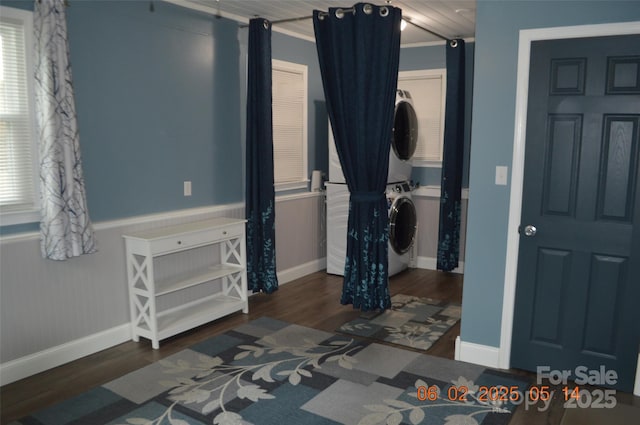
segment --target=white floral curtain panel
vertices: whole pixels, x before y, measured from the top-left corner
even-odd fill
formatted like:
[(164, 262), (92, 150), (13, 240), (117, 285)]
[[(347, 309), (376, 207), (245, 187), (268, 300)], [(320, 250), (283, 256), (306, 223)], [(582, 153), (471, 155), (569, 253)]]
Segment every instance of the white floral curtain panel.
[(43, 257), (55, 260), (62, 260), (96, 251), (95, 235), (88, 214), (82, 168), (69, 54), (64, 0), (36, 0), (34, 9), (36, 126), (40, 145), (40, 180), (42, 217), (41, 222), (41, 249)]

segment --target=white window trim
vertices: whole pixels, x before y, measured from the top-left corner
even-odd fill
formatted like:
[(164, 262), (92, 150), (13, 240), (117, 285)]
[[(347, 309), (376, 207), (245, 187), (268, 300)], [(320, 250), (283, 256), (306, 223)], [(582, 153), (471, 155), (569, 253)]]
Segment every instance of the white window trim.
[(0, 226), (40, 222), (40, 202), (38, 146), (36, 140), (35, 112), (34, 81), (33, 76), (34, 72), (33, 23), (33, 12), (6, 6), (0, 6), (0, 15), (4, 18), (20, 21), (24, 23), (25, 33), (24, 35), (26, 56), (27, 78), (27, 88), (29, 99), (29, 108), (31, 119), (30, 133), (32, 146), (32, 170), (34, 189), (34, 206), (32, 209), (20, 211), (0, 211)]
[(303, 147), (302, 155), (303, 167), (302, 180), (296, 181), (274, 184), (274, 188), (276, 192), (281, 192), (298, 189), (307, 189), (309, 181), (308, 177), (308, 68), (306, 65), (294, 63), (276, 59), (272, 59), (272, 69), (301, 73), (303, 78), (303, 83), (305, 87), (303, 103), (303, 141), (302, 139)]
[(442, 168), (442, 159), (444, 136), (445, 115), (446, 101), (446, 68), (440, 68), (438, 69), (428, 69), (409, 71), (402, 71), (398, 73), (398, 81), (410, 79), (419, 79), (440, 78), (442, 82), (441, 116), (440, 135), (440, 158), (438, 161), (430, 160), (413, 159), (413, 167), (438, 168)]
[(303, 189), (307, 189), (309, 184), (309, 179), (305, 179), (305, 180), (294, 182), (279, 183), (274, 185), (275, 191), (278, 192), (283, 192), (292, 190)]

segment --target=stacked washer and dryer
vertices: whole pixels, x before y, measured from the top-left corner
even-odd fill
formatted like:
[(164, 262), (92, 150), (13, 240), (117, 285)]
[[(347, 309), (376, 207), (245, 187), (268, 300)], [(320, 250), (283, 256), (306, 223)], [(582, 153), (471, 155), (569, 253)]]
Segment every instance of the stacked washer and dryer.
[[(393, 134), (389, 157), (389, 168), (386, 193), (388, 204), (388, 214), (390, 227), (389, 240), (389, 255), (388, 272), (389, 276), (395, 275), (408, 267), (410, 259), (410, 252), (414, 242), (417, 226), (417, 216), (411, 193), (414, 187), (411, 182), (412, 158), (416, 148), (418, 136), (417, 118), (409, 92), (397, 89), (395, 105)], [(344, 275), (349, 207), (349, 192), (339, 160), (331, 129), (329, 129), (329, 181), (325, 183), (327, 200), (327, 273)]]

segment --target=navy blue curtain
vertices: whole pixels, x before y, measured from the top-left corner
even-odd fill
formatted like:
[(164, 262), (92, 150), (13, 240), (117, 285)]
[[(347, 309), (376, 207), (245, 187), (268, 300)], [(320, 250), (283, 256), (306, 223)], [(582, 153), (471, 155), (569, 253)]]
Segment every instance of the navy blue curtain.
[(376, 6), (360, 3), (350, 8), (330, 8), (328, 12), (314, 11), (313, 18), (316, 42), (327, 107), (338, 154), (350, 193), (346, 262), (341, 304), (350, 304), (364, 311), (390, 308), (390, 299), (388, 285), (388, 249), (389, 225), (386, 198), (385, 194), (399, 60), (401, 10), (390, 6)]
[(461, 209), (461, 197), (464, 147), (464, 136), (465, 80), (465, 44), (463, 39), (448, 40), (446, 47), (447, 89), (445, 115), (443, 162), (441, 182), (440, 217), (437, 262), (437, 270), (450, 271), (458, 267), (459, 257)]
[(262, 18), (251, 19), (249, 26), (248, 58), (247, 115), (246, 138), (246, 175), (247, 263), (248, 288), (255, 292), (271, 293), (278, 289), (275, 255), (275, 205), (273, 157), (272, 104), (271, 32), (271, 24)]

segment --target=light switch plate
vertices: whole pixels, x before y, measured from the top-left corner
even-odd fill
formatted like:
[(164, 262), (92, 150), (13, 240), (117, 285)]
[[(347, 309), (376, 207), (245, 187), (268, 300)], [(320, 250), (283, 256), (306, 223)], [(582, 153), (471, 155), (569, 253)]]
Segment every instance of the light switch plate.
[(192, 188), (191, 181), (184, 181), (184, 196), (187, 197), (192, 195)]
[(496, 166), (495, 183), (497, 185), (502, 185), (506, 186), (508, 184), (507, 179), (508, 181), (508, 167), (506, 166)]

